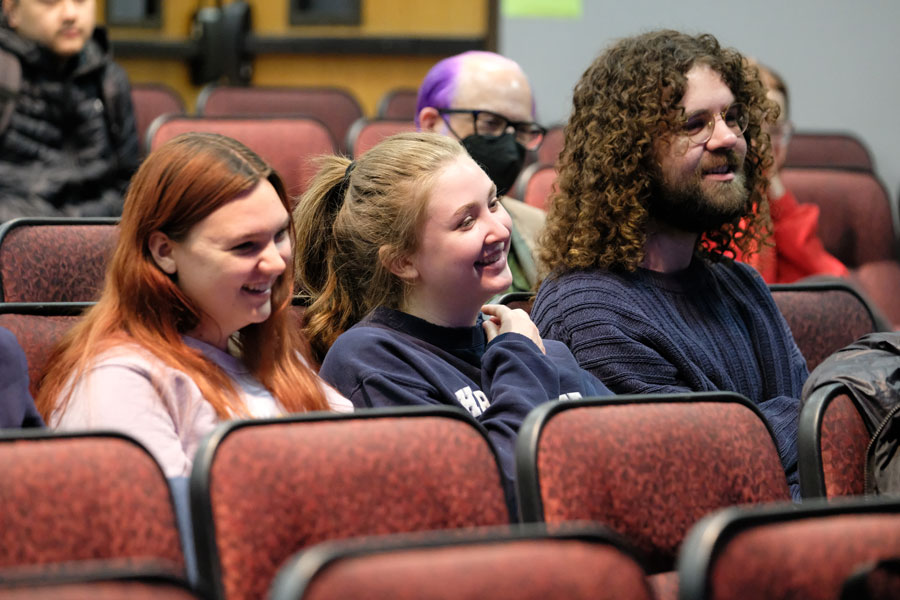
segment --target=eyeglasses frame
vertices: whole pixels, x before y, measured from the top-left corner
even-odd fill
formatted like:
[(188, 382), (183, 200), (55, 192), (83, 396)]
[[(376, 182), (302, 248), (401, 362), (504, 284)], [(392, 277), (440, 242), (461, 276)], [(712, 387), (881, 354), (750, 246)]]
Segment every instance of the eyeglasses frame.
[[(712, 121), (707, 121), (704, 131), (708, 131), (708, 137), (701, 140), (695, 139), (686, 133), (682, 134), (695, 145), (702, 145), (707, 143), (713, 136), (715, 132), (716, 121), (716, 117), (720, 117), (729, 129), (737, 135), (742, 135), (747, 129), (749, 125), (749, 108), (745, 103), (739, 102), (733, 102), (720, 112), (710, 111), (699, 111), (693, 114), (699, 114), (705, 112), (712, 112)], [(729, 127), (726, 120), (726, 115), (730, 110), (737, 106), (743, 107), (743, 111), (746, 121), (740, 130)], [(689, 118), (685, 117), (685, 124)]]
[(478, 115), (484, 113), (502, 120), (507, 123), (504, 132), (512, 126), (518, 135), (520, 126), (528, 126), (540, 132), (540, 137), (539, 142), (529, 149), (526, 145), (527, 150), (535, 151), (541, 146), (547, 134), (548, 130), (536, 122), (532, 121), (513, 121), (502, 115), (493, 111), (476, 109), (462, 109), (442, 108), (437, 110), (439, 114), (444, 120), (450, 130), (457, 138), (462, 139), (453, 129), (446, 115), (459, 114), (469, 114), (472, 118), (473, 130), (478, 134), (477, 127)]

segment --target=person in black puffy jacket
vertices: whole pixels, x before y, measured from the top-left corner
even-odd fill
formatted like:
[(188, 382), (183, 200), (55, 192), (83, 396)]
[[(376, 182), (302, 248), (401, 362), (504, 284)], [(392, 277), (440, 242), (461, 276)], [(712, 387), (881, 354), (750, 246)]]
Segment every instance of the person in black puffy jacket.
[(0, 221), (22, 216), (117, 216), (121, 214), (124, 192), (130, 177), (139, 163), (139, 150), (128, 78), (123, 69), (112, 61), (105, 31), (95, 26), (95, 0), (3, 0), (4, 19), (0, 27)]

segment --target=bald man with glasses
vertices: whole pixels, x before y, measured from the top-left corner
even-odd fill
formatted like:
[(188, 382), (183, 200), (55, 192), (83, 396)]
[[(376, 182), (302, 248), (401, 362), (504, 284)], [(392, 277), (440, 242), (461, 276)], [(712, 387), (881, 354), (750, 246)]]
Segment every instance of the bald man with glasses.
[(545, 212), (504, 195), (512, 188), (525, 163), (528, 151), (536, 151), (543, 141), (547, 130), (535, 122), (534, 101), (530, 84), (522, 69), (515, 61), (491, 52), (470, 51), (440, 61), (426, 74), (418, 94), (416, 122), (419, 129), (457, 138), (496, 185), (502, 205), (512, 218), (511, 247), (509, 262), (514, 282), (508, 291), (530, 291), (537, 284), (538, 272), (534, 258), (537, 239), (543, 227)]

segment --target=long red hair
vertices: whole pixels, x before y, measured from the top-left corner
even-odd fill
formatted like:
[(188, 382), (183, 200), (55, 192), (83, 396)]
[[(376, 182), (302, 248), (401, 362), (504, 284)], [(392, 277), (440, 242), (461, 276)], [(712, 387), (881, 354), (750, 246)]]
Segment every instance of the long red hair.
[[(82, 375), (101, 353), (121, 344), (137, 344), (164, 363), (189, 375), (222, 419), (247, 414), (229, 375), (201, 353), (185, 344), (180, 335), (195, 328), (203, 315), (172, 279), (156, 265), (147, 245), (151, 232), (162, 231), (175, 241), (183, 240), (191, 228), (213, 212), (265, 179), (272, 184), (289, 213), (290, 203), (281, 179), (260, 157), (235, 140), (216, 134), (189, 133), (172, 139), (148, 156), (132, 180), (125, 200), (118, 242), (108, 270), (101, 298), (53, 350), (42, 378), (36, 403), (45, 420), (68, 404), (70, 381)], [(235, 341), (250, 372), (271, 392), (286, 410), (294, 412), (329, 408), (316, 376), (297, 354), (309, 358), (309, 348), (291, 313), (293, 270), (289, 264), (272, 289), (272, 313), (266, 321), (243, 327)]]

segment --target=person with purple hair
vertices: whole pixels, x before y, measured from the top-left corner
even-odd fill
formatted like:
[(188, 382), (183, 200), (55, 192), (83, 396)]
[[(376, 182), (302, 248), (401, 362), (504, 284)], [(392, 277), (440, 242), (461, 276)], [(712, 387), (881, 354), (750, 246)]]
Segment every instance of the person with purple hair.
[[(426, 75), (418, 91), (416, 125), (420, 131), (434, 132), (457, 138), (476, 162), (482, 167), (497, 187), (498, 195), (502, 196), (510, 190), (523, 167), (527, 151), (537, 150), (547, 131), (534, 121), (535, 107), (530, 84), (520, 66), (513, 60), (491, 52), (470, 51), (439, 61)], [(513, 219), (512, 246), (508, 261), (513, 274), (513, 282), (508, 291), (528, 291), (534, 288), (538, 277), (534, 254), (537, 238), (543, 228), (545, 212), (505, 196), (500, 203)]]

